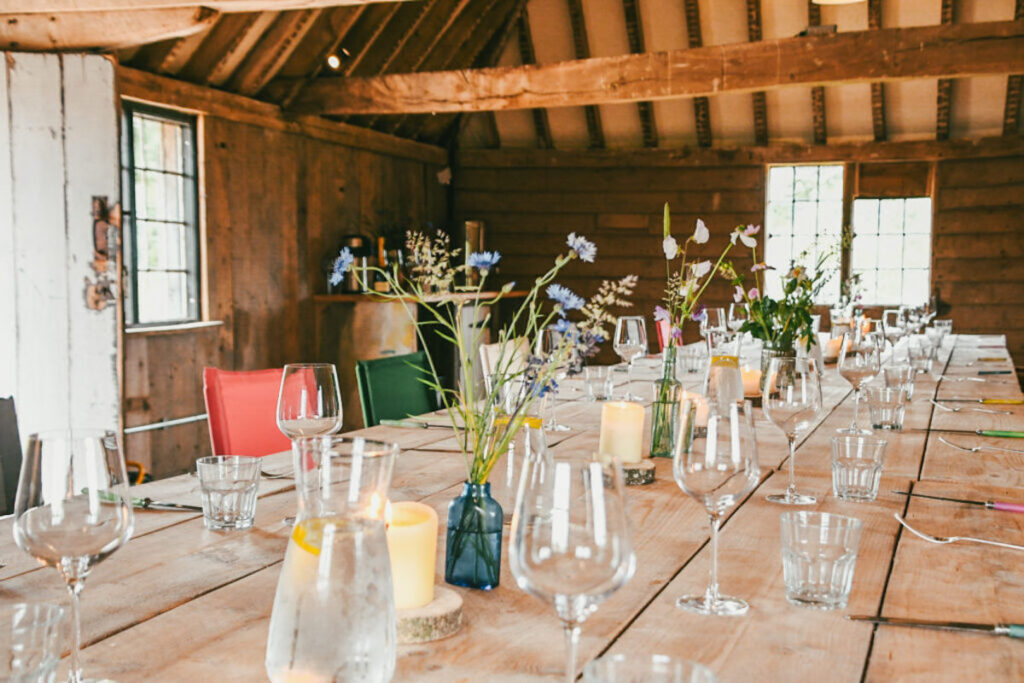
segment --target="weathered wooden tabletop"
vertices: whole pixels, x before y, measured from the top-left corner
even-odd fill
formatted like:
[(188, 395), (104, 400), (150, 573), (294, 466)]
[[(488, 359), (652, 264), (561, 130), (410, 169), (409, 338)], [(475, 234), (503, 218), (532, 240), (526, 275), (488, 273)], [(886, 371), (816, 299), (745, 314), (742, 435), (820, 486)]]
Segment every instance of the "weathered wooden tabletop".
[[(989, 375), (986, 382), (920, 379), (902, 433), (887, 433), (888, 457), (878, 500), (871, 504), (842, 502), (830, 495), (829, 438), (851, 418), (852, 400), (848, 385), (830, 367), (823, 382), (827, 416), (802, 442), (796, 458), (798, 486), (820, 497), (815, 509), (857, 516), (865, 522), (849, 608), (841, 612), (816, 612), (789, 605), (784, 598), (778, 516), (783, 509), (764, 500), (765, 494), (785, 490), (787, 450), (781, 432), (761, 418), (757, 423), (762, 482), (729, 517), (720, 540), (720, 581), (723, 592), (745, 598), (752, 606), (744, 617), (701, 617), (675, 608), (677, 596), (704, 590), (708, 568), (706, 513), (675, 486), (669, 460), (658, 461), (655, 484), (627, 489), (638, 558), (637, 574), (584, 624), (578, 665), (607, 652), (664, 653), (696, 660), (712, 668), (723, 681), (1024, 680), (1024, 643), (1000, 637), (875, 626), (845, 620), (846, 613), (982, 622), (1024, 622), (1024, 578), (1019, 551), (971, 545), (935, 546), (901, 530), (892, 513), (902, 512), (911, 524), (934, 534), (975, 536), (1017, 543), (1024, 542), (1024, 516), (971, 506), (893, 495), (894, 488), (968, 498), (1024, 501), (1024, 454), (957, 451), (917, 428), (1024, 428), (1024, 406), (1005, 406), (1012, 415), (944, 411), (929, 404), (929, 397), (1022, 397), (1013, 375)], [(255, 528), (247, 532), (207, 532), (199, 514), (138, 511), (133, 539), (95, 569), (83, 594), (84, 663), (87, 673), (128, 681), (265, 681), (263, 662), (271, 606), (289, 531), (281, 520), (295, 511), (295, 497), (290, 479), (263, 479)], [(400, 647), (396, 680), (558, 680), (563, 674), (562, 630), (551, 608), (517, 589), (504, 561), (500, 587), (490, 593), (459, 589), (465, 600), (465, 626), (456, 636), (432, 644)], [(422, 500), (438, 509), (443, 532), (447, 504), (458, 492), (466, 470), (446, 431), (374, 427), (359, 434), (398, 442), (403, 450), (394, 474), (392, 500)], [(9, 519), (0, 525), (0, 606), (18, 601), (65, 601), (65, 589), (55, 570), (40, 567), (13, 544)], [(978, 370), (1012, 370), (1002, 337), (959, 337), (947, 342), (941, 361), (949, 376), (977, 376)], [(549, 440), (556, 452), (590, 452), (595, 448), (600, 405), (573, 399), (583, 395), (568, 388), (558, 405), (559, 419), (574, 428)], [(186, 475), (137, 487), (141, 496), (198, 504), (197, 481)], [(947, 434), (954, 444), (991, 443), (1024, 450), (1024, 441)], [(287, 470), (291, 456), (281, 453), (265, 459), (265, 470)], [(651, 370), (637, 372), (635, 386), (650, 393)], [(992, 356), (1006, 357), (1001, 363), (977, 361)], [(439, 574), (443, 554), (443, 535), (439, 540)]]

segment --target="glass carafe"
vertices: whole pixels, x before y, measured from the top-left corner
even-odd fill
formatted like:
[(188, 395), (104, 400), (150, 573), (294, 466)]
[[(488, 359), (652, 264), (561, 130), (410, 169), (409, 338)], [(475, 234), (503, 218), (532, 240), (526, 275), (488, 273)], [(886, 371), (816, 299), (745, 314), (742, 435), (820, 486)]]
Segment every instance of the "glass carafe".
[(275, 596), (270, 624), (265, 665), (270, 681), (390, 681), (394, 673), (396, 653), (395, 614), (384, 514), (397, 445), (387, 443), (331, 436), (297, 438), (293, 442), (294, 469), (299, 500), (298, 516), (288, 543)]
[(743, 391), (742, 378), (739, 366), (740, 344), (739, 339), (731, 337), (727, 332), (709, 330), (707, 336), (709, 359), (703, 392), (714, 411), (726, 411), (730, 405), (743, 400)]

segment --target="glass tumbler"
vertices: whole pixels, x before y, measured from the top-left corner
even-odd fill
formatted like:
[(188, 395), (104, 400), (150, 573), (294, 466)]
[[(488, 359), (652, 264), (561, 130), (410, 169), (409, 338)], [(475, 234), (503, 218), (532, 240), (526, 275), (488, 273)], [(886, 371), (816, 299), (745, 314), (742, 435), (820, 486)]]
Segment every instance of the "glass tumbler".
[(590, 662), (584, 667), (582, 681), (586, 683), (715, 683), (717, 679), (710, 669), (698, 663), (660, 654), (649, 655), (633, 654), (616, 654), (604, 656)]
[(902, 429), (907, 401), (907, 397), (904, 389), (884, 386), (871, 386), (866, 388), (866, 393), (871, 422), (873, 429), (894, 430), (898, 431)]
[(847, 606), (852, 585), (862, 526), (860, 519), (836, 514), (805, 511), (784, 512), (780, 517), (781, 525), (783, 570), (787, 601), (794, 605), (822, 610), (843, 609)]
[(914, 391), (914, 386), (915, 370), (907, 363), (901, 364), (891, 365), (884, 368), (884, 382), (886, 387), (901, 389), (905, 392), (907, 403), (912, 399)]
[(831, 438), (831, 461), (833, 488), (833, 494), (838, 498), (849, 501), (870, 502), (876, 499), (881, 475), (885, 460), (887, 441), (875, 437), (862, 435), (858, 436), (839, 436)]
[(62, 652), (62, 639), (65, 609), (57, 605), (45, 604), (16, 603), (0, 612), (0, 643), (6, 643), (0, 650), (0, 680), (16, 683), (53, 683), (56, 679), (56, 672)]
[(242, 530), (252, 528), (255, 517), (260, 469), (260, 459), (255, 457), (237, 456), (211, 456), (197, 459), (197, 472), (199, 480), (205, 527), (212, 530)]

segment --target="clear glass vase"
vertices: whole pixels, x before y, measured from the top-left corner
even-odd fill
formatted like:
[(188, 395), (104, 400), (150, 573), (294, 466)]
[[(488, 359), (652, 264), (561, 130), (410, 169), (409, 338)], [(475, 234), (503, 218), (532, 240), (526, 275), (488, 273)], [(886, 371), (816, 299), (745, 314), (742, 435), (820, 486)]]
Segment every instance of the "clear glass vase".
[(664, 353), (662, 377), (654, 383), (654, 400), (652, 404), (651, 441), (651, 457), (673, 458), (673, 448), (678, 422), (678, 409), (682, 391), (682, 385), (676, 378), (676, 359), (677, 349), (673, 344), (664, 349)]
[(761, 352), (761, 367), (760, 390), (763, 395), (766, 380), (768, 379), (769, 369), (772, 359), (782, 357), (794, 357), (798, 354), (792, 348), (782, 349), (772, 347), (764, 345)]
[(500, 576), (503, 512), (500, 504), (491, 497), (489, 483), (479, 484), (465, 481), (461, 495), (449, 503), (448, 512), (445, 569), (445, 581), (453, 585), (488, 590), (495, 588), (499, 585)]

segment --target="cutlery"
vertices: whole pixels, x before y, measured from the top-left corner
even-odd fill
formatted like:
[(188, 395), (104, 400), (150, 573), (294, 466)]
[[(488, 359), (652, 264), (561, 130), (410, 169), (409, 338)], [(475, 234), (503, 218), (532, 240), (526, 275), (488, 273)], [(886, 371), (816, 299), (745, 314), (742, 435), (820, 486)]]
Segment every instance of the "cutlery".
[(980, 357), (976, 359), (975, 358), (975, 362), (1002, 362), (1008, 360), (1003, 357)]
[(977, 375), (1008, 375), (1013, 374), (1013, 371), (1005, 370), (989, 370), (987, 371), (978, 371)]
[(970, 407), (966, 408), (958, 407), (950, 407), (942, 404), (933, 399), (929, 399), (930, 402), (937, 407), (944, 410), (956, 413), (965, 410), (973, 412), (977, 412), (995, 414), (1012, 414), (1012, 411), (995, 409), (977, 408)]
[(982, 398), (943, 398), (938, 400), (945, 402), (959, 402), (978, 403), (992, 405), (1024, 405), (1024, 399), (1004, 399)]
[(999, 636), (1008, 636), (1012, 638), (1024, 638), (1024, 624), (992, 624), (946, 621), (940, 621), (860, 615), (847, 615), (847, 620), (866, 621), (878, 624), (939, 630), (960, 631)]
[(292, 473), (288, 472), (283, 472), (277, 473), (269, 472), (265, 470), (261, 469), (261, 476), (268, 479), (293, 479)]
[(910, 532), (929, 542), (942, 545), (957, 542), (971, 542), (985, 545), (989, 545), (1011, 549), (1024, 551), (1024, 546), (970, 537), (953, 536), (949, 537), (934, 536), (917, 530), (910, 526), (898, 513), (894, 513), (895, 519)]
[(414, 428), (425, 429), (429, 428), (446, 429), (450, 430), (455, 429), (450, 425), (435, 424), (414, 420), (381, 419), (378, 424), (385, 426), (405, 428)]
[(984, 382), (987, 380), (977, 377), (958, 377), (947, 375), (938, 375), (934, 378), (937, 380), (941, 379), (946, 381), (957, 382), (969, 381), (980, 382)]
[[(148, 497), (142, 498), (134, 498), (129, 498), (133, 507), (142, 509), (179, 511), (202, 512), (203, 510), (201, 506), (189, 505), (159, 501), (154, 500)], [(105, 502), (114, 502), (116, 499), (116, 495), (108, 491), (99, 491), (99, 498)]]
[(1024, 431), (1006, 430), (978, 429), (977, 430), (963, 429), (915, 428), (910, 431), (923, 432), (939, 432), (948, 433), (971, 434), (982, 436), (1002, 438), (1024, 438)]
[(1024, 504), (999, 501), (986, 501), (963, 499), (931, 495), (918, 493), (893, 490), (892, 493), (906, 496), (961, 503), (964, 504), (982, 506), (990, 510), (1004, 511), (1018, 513), (1024, 513)]
[(982, 450), (991, 450), (1014, 453), (1024, 453), (1024, 451), (987, 445), (980, 445), (971, 447), (967, 447), (952, 443), (940, 436), (938, 440), (946, 445), (962, 451), (974, 452), (978, 452)]

